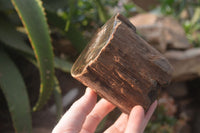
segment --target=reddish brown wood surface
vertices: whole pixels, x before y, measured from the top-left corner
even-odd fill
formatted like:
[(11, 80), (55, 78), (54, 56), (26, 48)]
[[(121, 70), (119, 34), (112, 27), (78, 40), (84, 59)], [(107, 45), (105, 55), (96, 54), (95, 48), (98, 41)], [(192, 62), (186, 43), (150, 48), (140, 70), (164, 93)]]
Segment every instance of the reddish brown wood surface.
[(152, 102), (157, 98), (158, 90), (163, 86), (168, 84), (170, 82), (171, 78), (172, 67), (164, 57), (156, 50), (136, 34), (136, 30), (134, 26), (125, 18), (122, 15), (118, 14), (111, 18), (96, 34), (88, 45), (81, 54), (74, 64), (71, 72), (73, 77), (80, 81), (85, 85), (93, 89), (102, 97), (106, 99), (111, 102), (118, 107), (125, 113), (129, 113), (132, 107), (139, 104), (143, 106), (146, 112)]

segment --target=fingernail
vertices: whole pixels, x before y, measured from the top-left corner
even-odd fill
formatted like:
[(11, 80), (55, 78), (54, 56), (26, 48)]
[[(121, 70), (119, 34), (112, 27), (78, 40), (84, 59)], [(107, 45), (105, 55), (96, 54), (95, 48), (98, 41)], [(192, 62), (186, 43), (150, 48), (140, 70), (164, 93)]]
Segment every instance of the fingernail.
[(158, 100), (156, 100), (150, 105), (154, 108), (156, 108), (158, 104)]
[(85, 94), (89, 94), (91, 91), (92, 90), (88, 87), (87, 86), (85, 93)]
[(152, 103), (155, 105), (159, 104), (158, 103), (158, 100), (156, 100)]

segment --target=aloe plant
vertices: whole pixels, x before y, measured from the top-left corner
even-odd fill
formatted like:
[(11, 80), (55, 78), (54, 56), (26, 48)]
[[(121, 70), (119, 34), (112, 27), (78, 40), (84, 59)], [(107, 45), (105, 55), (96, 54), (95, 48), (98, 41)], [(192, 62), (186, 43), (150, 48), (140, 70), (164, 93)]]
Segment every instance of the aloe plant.
[[(54, 74), (53, 53), (49, 32), (49, 31), (43, 9), (40, 1), (30, 0), (23, 1), (21, 0), (12, 0), (12, 2), (19, 15), (28, 35), (30, 41), (33, 48), (33, 50), (29, 47), (27, 45), (24, 40), (23, 35), (16, 31), (14, 27), (11, 23), (5, 21), (6, 17), (0, 19), (0, 39), (3, 43), (11, 48), (15, 49), (20, 52), (33, 62), (35, 62), (34, 53), (37, 61), (35, 64), (39, 67), (41, 82), (40, 93), (40, 97), (36, 105), (33, 110), (36, 110), (42, 107), (48, 99), (52, 92), (55, 87), (56, 98), (59, 99), (60, 95), (59, 91), (59, 87), (54, 86), (55, 82)], [(0, 82), (0, 86), (3, 91), (9, 106), (9, 110), (12, 118), (14, 127), (16, 132), (31, 132), (32, 127), (31, 122), (31, 114), (30, 107), (25, 85), (23, 80), (20, 74), (15, 65), (3, 49), (1, 46), (0, 68), (0, 75), (1, 73)], [(58, 67), (62, 67), (67, 65), (71, 67), (70, 63), (63, 62), (63, 61), (55, 57), (55, 61)], [(33, 16), (30, 20), (30, 14), (34, 14), (34, 18)]]
[[(41, 83), (40, 88), (40, 94), (39, 99), (36, 105), (33, 109), (34, 111), (41, 108), (45, 103), (51, 94), (53, 90), (54, 82), (54, 70), (53, 57), (53, 53), (48, 27), (44, 13), (44, 10), (42, 6), (41, 1), (37, 0), (12, 0), (12, 2), (20, 17), (28, 35), (36, 57), (39, 68), (40, 74)], [(30, 15), (33, 14), (35, 15)]]
[[(36, 66), (39, 70), (41, 83), (40, 88), (40, 96), (38, 101), (33, 110), (41, 109), (53, 92), (57, 108), (58, 118), (62, 115), (61, 92), (58, 82), (54, 74), (54, 68), (57, 68), (65, 72), (69, 72), (73, 63), (57, 57), (54, 57), (53, 52), (50, 35), (49, 28), (47, 24), (47, 19), (49, 25), (55, 27), (60, 30), (65, 37), (71, 42), (79, 54), (82, 51), (87, 42), (83, 35), (83, 27), (79, 25), (79, 22), (73, 20), (86, 13), (80, 14), (81, 9), (85, 12), (99, 5), (90, 0), (83, 1), (79, 0), (74, 1), (70, 0), (70, 4), (68, 1), (60, 0), (56, 2), (47, 0), (43, 0), (46, 10), (46, 14), (40, 0), (0, 0), (0, 69), (0, 86), (6, 98), (13, 123), (16, 132), (31, 132), (32, 128), (31, 119), (31, 109), (28, 97), (22, 76), (17, 68), (17, 67), (8, 54), (12, 52), (25, 58)], [(93, 16), (86, 15), (84, 20), (77, 20), (88, 22), (90, 20), (94, 21), (94, 16), (98, 16), (92, 12)], [(57, 11), (61, 9), (70, 17), (66, 18), (59, 15)], [(21, 27), (21, 21), (26, 32), (19, 32), (18, 27)], [(93, 12), (98, 13), (98, 11), (106, 11), (100, 7)], [(101, 18), (95, 18), (97, 23)], [(63, 8), (67, 8), (70, 8), (69, 12)], [(85, 5), (83, 9), (81, 3)], [(28, 46), (30, 42), (32, 48)], [(29, 42), (26, 40), (28, 35)]]
[(15, 65), (10, 58), (2, 48), (1, 46), (0, 49), (0, 85), (3, 92), (7, 101), (10, 113), (11, 113), (13, 124), (15, 128), (16, 132), (25, 132), (30, 133), (32, 129), (31, 123), (31, 113), (28, 96), (26, 90), (25, 84), (21, 75), (19, 71)]

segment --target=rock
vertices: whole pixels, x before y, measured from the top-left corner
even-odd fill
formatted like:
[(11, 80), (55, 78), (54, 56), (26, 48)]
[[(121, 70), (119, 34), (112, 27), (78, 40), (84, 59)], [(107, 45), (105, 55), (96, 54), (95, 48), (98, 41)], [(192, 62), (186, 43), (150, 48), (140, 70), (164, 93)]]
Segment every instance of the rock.
[(129, 18), (130, 22), (134, 24), (132, 25), (135, 25), (137, 28), (137, 30), (140, 30), (138, 28), (144, 27), (143, 26), (145, 27), (146, 26), (154, 25), (156, 22), (158, 18), (158, 16), (154, 14), (148, 13), (143, 13), (145, 14), (140, 14), (133, 17)]
[(157, 0), (132, 0), (134, 3), (135, 4), (142, 8), (143, 9), (147, 11), (150, 10), (152, 10), (152, 7), (156, 7), (154, 6), (159, 5), (159, 1)]
[(188, 89), (186, 83), (182, 82), (174, 82), (168, 86), (167, 89), (166, 89), (169, 94), (170, 95), (175, 98), (181, 98), (185, 97), (188, 93)]
[(199, 77), (200, 73), (200, 48), (194, 48), (184, 51), (169, 51), (165, 53), (165, 55), (174, 68), (174, 71), (172, 75), (172, 80), (175, 81), (184, 81), (193, 79)]
[(167, 48), (168, 49), (173, 49), (184, 50), (189, 48), (192, 47), (189, 43), (187, 39), (184, 31), (182, 27), (174, 18), (170, 17), (166, 17), (158, 16), (153, 14), (147, 13), (143, 14), (140, 14), (133, 17), (129, 19), (137, 28), (138, 31), (145, 40), (161, 52), (165, 52)]

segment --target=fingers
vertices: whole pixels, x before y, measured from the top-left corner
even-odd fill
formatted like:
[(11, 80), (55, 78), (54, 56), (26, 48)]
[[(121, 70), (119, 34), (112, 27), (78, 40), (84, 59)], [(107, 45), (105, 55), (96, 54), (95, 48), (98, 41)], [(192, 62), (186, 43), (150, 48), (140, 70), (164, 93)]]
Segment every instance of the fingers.
[(90, 89), (88, 88), (87, 87), (86, 92), (79, 100), (74, 103), (71, 107), (64, 115), (56, 126), (53, 130), (52, 133), (62, 133), (66, 132), (79, 133), (86, 117), (91, 111), (95, 105), (96, 104), (97, 94)]
[(143, 132), (151, 117), (157, 106), (157, 99), (150, 107), (147, 113), (146, 114), (145, 116), (144, 114), (144, 110), (141, 105), (140, 107), (139, 105), (134, 107), (131, 112), (129, 118), (126, 131), (125, 133), (143, 133)]
[(156, 108), (158, 103), (157, 100), (150, 106), (150, 107), (147, 113), (146, 114), (146, 115), (144, 119), (143, 126), (143, 130), (142, 130), (143, 132), (148, 123), (152, 115)]
[(144, 115), (144, 110), (142, 106), (138, 105), (136, 105), (131, 111), (127, 125), (127, 127), (125, 131), (125, 133), (142, 133), (142, 130), (141, 130), (143, 122), (145, 116)]
[(124, 131), (125, 131), (128, 120), (128, 115), (123, 113), (122, 113), (115, 123), (104, 132), (105, 133), (124, 133)]
[(89, 115), (87, 117), (84, 123), (82, 128), (81, 133), (93, 133), (95, 130), (97, 126), (104, 117), (111, 111), (115, 108), (115, 106), (109, 102), (104, 99), (101, 99), (96, 105)]
[[(111, 111), (116, 107), (109, 102), (103, 99), (101, 99), (96, 105), (97, 94), (91, 90), (92, 89), (87, 88), (85, 95), (75, 102), (71, 107), (64, 115), (56, 126), (52, 132), (53, 133), (62, 133), (67, 132), (80, 133), (78, 132), (85, 133), (93, 133), (95, 130), (100, 121)], [(140, 106), (138, 105), (133, 108), (131, 112), (128, 121), (128, 117), (126, 114), (122, 114), (114, 124), (108, 129), (104, 132), (114, 132), (118, 133), (122, 132), (129, 133), (142, 133), (144, 130), (156, 107), (157, 107), (157, 101), (155, 101), (150, 107), (148, 112), (147, 113), (145, 117), (144, 113), (144, 109)]]
[(125, 133), (143, 133), (145, 128), (151, 117), (154, 111), (157, 106), (157, 99), (150, 107), (145, 116), (144, 111), (144, 110), (142, 106), (138, 105), (133, 108), (131, 112), (128, 121), (128, 116), (126, 114), (122, 114), (114, 124), (104, 132), (107, 133), (123, 133), (125, 130)]

